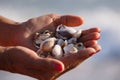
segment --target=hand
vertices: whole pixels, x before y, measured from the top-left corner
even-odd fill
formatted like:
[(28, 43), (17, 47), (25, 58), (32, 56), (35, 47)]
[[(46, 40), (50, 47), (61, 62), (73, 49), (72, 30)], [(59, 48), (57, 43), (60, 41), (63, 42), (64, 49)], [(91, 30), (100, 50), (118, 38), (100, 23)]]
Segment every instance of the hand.
[[(16, 23), (16, 22), (11, 21), (9, 19), (9, 23), (10, 21), (13, 25), (14, 23), (15, 25), (14, 24), (11, 28), (10, 26), (11, 29), (12, 30), (8, 33), (3, 32), (4, 36), (3, 34), (4, 37), (6, 34), (7, 38), (7, 40), (10, 40), (7, 42), (3, 44), (8, 46), (12, 45), (17, 46), (17, 45), (27, 47), (35, 51), (37, 50), (33, 44), (33, 38), (36, 32), (40, 32), (45, 30), (46, 29), (47, 29), (55, 31), (55, 29), (58, 25), (63, 24), (67, 26), (78, 26), (82, 24), (83, 22), (82, 18), (76, 16), (68, 15), (62, 16), (55, 14), (47, 14), (49, 15), (45, 15), (35, 18), (33, 18), (25, 22), (21, 23), (18, 23), (18, 21), (16, 26)], [(3, 43), (6, 39), (6, 38), (3, 39), (2, 37)], [(7, 21), (8, 23), (8, 20)], [(9, 34), (9, 37), (8, 35)]]
[(49, 59), (51, 58), (44, 59), (46, 58), (40, 58), (34, 51), (29, 49), (25, 47), (17, 46), (13, 47), (7, 47), (4, 52), (2, 56), (0, 54), (0, 61), (1, 59), (3, 64), (1, 65), (0, 66), (0, 70), (2, 66), (2, 70), (3, 69), (7, 71), (14, 72), (12, 73), (17, 73), (26, 75), (36, 78), (40, 80), (51, 80), (55, 73), (56, 73), (60, 72), (64, 70), (64, 66), (63, 63), (55, 59)]
[[(56, 78), (62, 74), (75, 67), (88, 58), (94, 54), (101, 50), (101, 48), (97, 43), (97, 41), (100, 37), (100, 29), (96, 28), (91, 28), (93, 29), (84, 30), (82, 33), (82, 37), (78, 40), (82, 41), (87, 48), (84, 49), (80, 51), (76, 54), (74, 54), (61, 58), (63, 59), (57, 60), (51, 58), (37, 58), (38, 63), (42, 60), (44, 65), (48, 65), (49, 61), (53, 60), (52, 61), (54, 62), (50, 64), (52, 65), (56, 64), (60, 66), (56, 69), (60, 71), (54, 71), (56, 70), (54, 67), (53, 71), (49, 71), (49, 68), (46, 73), (46, 71), (43, 71), (47, 69), (48, 68), (42, 66), (39, 69), (39, 70), (36, 70), (30, 69), (34, 71), (30, 73), (24, 73), (24, 69), (23, 68), (23, 72), (17, 72), (19, 73), (31, 76), (32, 77), (34, 77), (38, 79), (52, 80)], [(22, 49), (24, 51), (20, 52), (19, 53), (19, 54), (24, 52), (27, 50), (23, 49), (25, 47), (27, 47), (35, 51), (36, 51), (36, 49), (32, 43), (33, 41), (34, 34), (37, 32), (42, 31), (46, 29), (49, 29), (54, 31), (57, 26), (61, 24), (63, 24), (67, 26), (78, 26), (82, 24), (83, 22), (82, 18), (77, 16), (68, 15), (64, 16), (60, 16), (55, 14), (49, 14), (51, 15), (46, 15), (31, 19), (26, 22), (18, 24), (17, 28), (15, 28), (15, 30), (16, 34), (14, 34), (14, 38), (10, 38), (12, 42), (13, 43), (8, 45), (13, 45), (17, 46), (17, 45), (21, 46), (25, 46)], [(30, 55), (35, 56), (36, 54), (34, 53), (36, 52), (32, 53), (33, 51), (29, 50), (31, 51)], [(31, 57), (30, 59), (25, 61), (28, 61), (24, 64), (28, 64), (29, 61), (32, 61)], [(17, 60), (13, 60), (11, 61), (16, 61), (16, 63), (18, 62)], [(49, 66), (47, 67), (51, 68), (53, 67)], [(28, 56), (25, 58), (29, 58)], [(32, 63), (29, 64), (30, 65), (32, 65)], [(37, 63), (36, 60), (34, 61)], [(24, 53), (25, 55), (27, 54), (25, 53)], [(18, 58), (17, 58), (18, 60), (20, 59)], [(39, 64), (35, 65), (37, 66)], [(38, 67), (36, 68), (37, 69), (38, 69)], [(20, 68), (15, 68), (18, 69)], [(17, 54), (16, 56), (18, 56)], [(55, 60), (55, 63), (54, 61)], [(40, 67), (40, 64), (39, 65)], [(42, 69), (44, 70), (41, 70)], [(34, 72), (36, 73), (33, 73)], [(43, 76), (40, 76), (41, 75)], [(49, 79), (46, 79), (47, 78)]]

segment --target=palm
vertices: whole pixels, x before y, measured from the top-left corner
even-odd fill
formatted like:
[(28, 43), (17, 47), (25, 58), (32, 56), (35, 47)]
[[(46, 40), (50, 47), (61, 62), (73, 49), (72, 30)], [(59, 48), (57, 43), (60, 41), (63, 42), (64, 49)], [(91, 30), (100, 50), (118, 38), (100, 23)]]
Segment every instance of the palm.
[(36, 32), (44, 31), (42, 30), (45, 29), (53, 30), (54, 31), (55, 30), (55, 26), (54, 26), (52, 18), (51, 18), (48, 16), (43, 16), (33, 19), (30, 20), (26, 22), (19, 25), (20, 28), (21, 26), (21, 29), (19, 29), (17, 34), (19, 34), (15, 36), (16, 41), (15, 39), (16, 46), (17, 45), (19, 45), (27, 47), (33, 50), (36, 50), (35, 46), (33, 44), (33, 38)]

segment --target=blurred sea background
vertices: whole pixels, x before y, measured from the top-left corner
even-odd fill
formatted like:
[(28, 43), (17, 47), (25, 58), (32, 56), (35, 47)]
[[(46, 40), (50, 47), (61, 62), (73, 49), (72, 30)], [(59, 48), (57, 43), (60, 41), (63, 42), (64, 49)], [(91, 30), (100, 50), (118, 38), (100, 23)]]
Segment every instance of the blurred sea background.
[[(94, 27), (98, 27), (101, 28), (101, 40), (100, 38), (99, 43), (102, 47), (102, 50), (98, 53), (92, 57), (83, 62), (83, 63), (76, 68), (63, 75), (56, 80), (120, 80), (120, 0), (0, 0), (0, 15), (1, 15), (19, 22), (23, 22), (31, 18), (39, 16), (46, 14), (52, 13), (56, 13), (62, 15), (70, 14), (75, 15), (81, 16), (83, 17), (85, 21), (84, 24), (79, 27), (81, 29), (86, 29)], [(0, 71), (0, 80), (36, 80), (36, 79), (26, 76), (23, 75), (10, 73), (11, 72)]]

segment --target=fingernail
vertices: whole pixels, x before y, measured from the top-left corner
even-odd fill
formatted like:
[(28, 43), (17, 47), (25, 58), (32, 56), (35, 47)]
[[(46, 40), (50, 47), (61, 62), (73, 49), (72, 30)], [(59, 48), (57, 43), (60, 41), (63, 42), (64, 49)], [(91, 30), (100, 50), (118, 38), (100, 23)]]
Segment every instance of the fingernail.
[(63, 67), (62, 64), (56, 63), (58, 64), (54, 64), (54, 66), (55, 70), (60, 72), (63, 71)]

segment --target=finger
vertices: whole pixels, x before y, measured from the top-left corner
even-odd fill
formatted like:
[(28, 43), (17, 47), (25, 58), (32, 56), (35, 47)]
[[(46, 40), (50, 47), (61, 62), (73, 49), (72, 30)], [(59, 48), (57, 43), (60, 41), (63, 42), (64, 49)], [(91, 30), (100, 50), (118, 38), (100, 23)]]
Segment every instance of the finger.
[(64, 70), (64, 66), (62, 62), (58, 60), (49, 58), (39, 58), (41, 59), (37, 59), (35, 62), (34, 68), (39, 69), (45, 71), (56, 71), (54, 72), (58, 71), (56, 72), (62, 72)]
[(89, 40), (91, 41), (87, 41), (83, 43), (85, 47), (90, 47), (97, 44), (97, 40)]
[(96, 32), (100, 33), (101, 32), (100, 28), (96, 27), (98, 28), (92, 28), (85, 30), (82, 31), (82, 35), (86, 35), (91, 33)]
[(95, 49), (91, 48), (86, 48), (82, 50), (81, 50), (77, 53), (75, 54), (71, 54), (67, 56), (63, 57), (61, 61), (64, 63), (66, 69), (71, 69), (75, 67), (82, 62), (92, 55), (95, 54), (96, 50), (95, 52)]
[(93, 33), (90, 33), (84, 36), (80, 37), (79, 41), (84, 42), (91, 40), (98, 40), (100, 37), (100, 33), (96, 32), (91, 32)]
[(54, 18), (54, 22), (55, 26), (57, 26), (61, 24), (68, 26), (78, 26), (84, 23), (82, 22), (84, 21), (82, 17), (78, 16), (69, 15), (65, 15), (63, 16), (59, 16), (61, 17)]
[(101, 50), (101, 46), (97, 44), (96, 44), (92, 46), (91, 47), (95, 49), (96, 53), (100, 51)]

